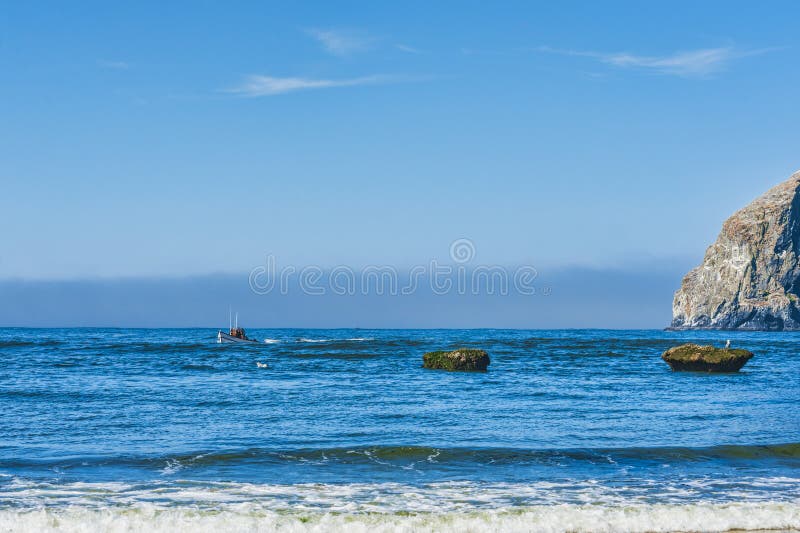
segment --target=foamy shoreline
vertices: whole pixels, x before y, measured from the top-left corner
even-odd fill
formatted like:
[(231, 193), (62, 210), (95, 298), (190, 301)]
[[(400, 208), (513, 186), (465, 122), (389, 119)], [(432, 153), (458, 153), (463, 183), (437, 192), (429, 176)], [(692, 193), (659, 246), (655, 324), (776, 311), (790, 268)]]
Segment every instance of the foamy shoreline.
[(271, 532), (276, 531), (299, 532), (346, 531), (355, 533), (410, 532), (472, 532), (489, 531), (520, 532), (539, 531), (551, 533), (570, 532), (622, 532), (765, 531), (800, 531), (800, 502), (750, 504), (632, 505), (628, 506), (560, 505), (461, 513), (336, 513), (295, 511), (283, 513), (266, 510), (257, 505), (241, 504), (231, 508), (201, 510), (193, 506), (164, 507), (150, 504), (94, 509), (79, 507), (0, 510), (0, 530), (65, 532), (104, 531), (113, 533), (154, 531), (187, 532)]

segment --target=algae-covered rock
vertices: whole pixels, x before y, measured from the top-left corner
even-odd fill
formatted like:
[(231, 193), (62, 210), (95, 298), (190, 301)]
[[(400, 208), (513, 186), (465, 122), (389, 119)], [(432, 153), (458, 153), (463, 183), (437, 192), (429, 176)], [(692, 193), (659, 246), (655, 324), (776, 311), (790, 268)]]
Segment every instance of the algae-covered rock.
[(695, 344), (686, 344), (669, 349), (663, 353), (662, 358), (675, 371), (737, 372), (753, 355), (750, 351), (741, 349), (719, 348), (712, 346), (702, 346)]
[(463, 348), (453, 351), (436, 351), (423, 354), (423, 367), (430, 369), (438, 369), (464, 371), (486, 371), (490, 361), (487, 352), (477, 349), (468, 349)]

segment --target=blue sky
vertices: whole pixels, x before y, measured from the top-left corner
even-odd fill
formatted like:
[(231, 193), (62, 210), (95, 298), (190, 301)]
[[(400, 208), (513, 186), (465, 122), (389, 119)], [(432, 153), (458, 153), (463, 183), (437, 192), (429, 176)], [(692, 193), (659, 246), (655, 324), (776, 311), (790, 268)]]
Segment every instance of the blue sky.
[(618, 3), (356, 2), (283, 3), (241, 2), (80, 2), (5, 2), (0, 9), (0, 224), (4, 227), (0, 279), (55, 280), (142, 277), (175, 277), (250, 271), (272, 252), (282, 264), (352, 265), (387, 264), (404, 267), (446, 255), (452, 240), (467, 237), (475, 243), (478, 262), (533, 265), (545, 270), (571, 267), (640, 269), (697, 262), (727, 216), (800, 167), (797, 98), (800, 6), (791, 2)]

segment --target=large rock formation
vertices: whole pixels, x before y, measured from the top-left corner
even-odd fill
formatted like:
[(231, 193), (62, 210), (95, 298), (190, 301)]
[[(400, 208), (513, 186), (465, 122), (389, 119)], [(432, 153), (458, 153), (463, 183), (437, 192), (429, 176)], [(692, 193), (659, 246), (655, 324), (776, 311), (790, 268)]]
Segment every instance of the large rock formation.
[(708, 248), (702, 264), (688, 273), (674, 297), (672, 329), (683, 329), (800, 330), (800, 182), (800, 172), (796, 172), (788, 181), (776, 186), (728, 219), (724, 224), (717, 241)]

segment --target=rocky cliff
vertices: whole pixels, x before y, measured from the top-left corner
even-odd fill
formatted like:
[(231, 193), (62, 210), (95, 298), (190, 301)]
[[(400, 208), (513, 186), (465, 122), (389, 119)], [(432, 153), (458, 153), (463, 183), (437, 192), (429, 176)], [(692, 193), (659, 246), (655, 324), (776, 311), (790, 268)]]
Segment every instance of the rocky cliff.
[(672, 329), (685, 329), (800, 330), (800, 190), (800, 172), (796, 172), (788, 181), (776, 186), (728, 219), (715, 243), (707, 249), (703, 262), (686, 275), (674, 297)]

